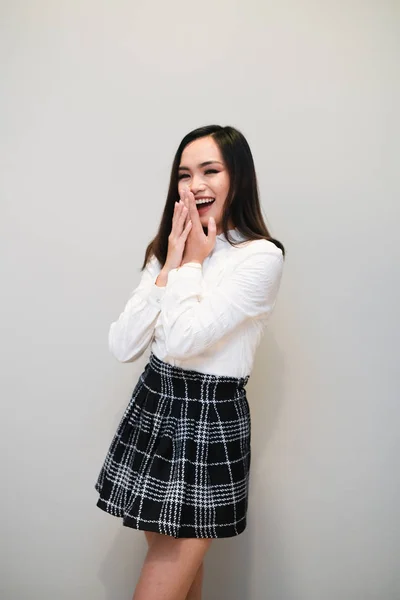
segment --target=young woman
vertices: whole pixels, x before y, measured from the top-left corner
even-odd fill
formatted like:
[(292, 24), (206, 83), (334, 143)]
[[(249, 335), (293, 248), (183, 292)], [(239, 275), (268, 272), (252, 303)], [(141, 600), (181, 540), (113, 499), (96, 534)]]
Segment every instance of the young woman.
[(282, 273), (284, 249), (281, 243), (271, 237), (262, 217), (252, 154), (244, 136), (232, 127), (208, 126), (193, 131), (182, 139), (173, 163), (168, 195), (157, 235), (147, 248), (140, 281), (118, 319), (110, 326), (109, 339), (110, 351), (121, 362), (133, 362), (151, 345), (150, 358), (139, 379), (110, 447), (96, 484), (99, 494), (98, 507), (123, 519), (123, 525), (144, 531), (149, 547), (133, 600), (200, 600), (203, 574), (203, 559), (213, 539), (236, 536), (245, 530), (249, 488), (251, 423), (245, 388), (253, 366), (255, 352), (276, 299)]

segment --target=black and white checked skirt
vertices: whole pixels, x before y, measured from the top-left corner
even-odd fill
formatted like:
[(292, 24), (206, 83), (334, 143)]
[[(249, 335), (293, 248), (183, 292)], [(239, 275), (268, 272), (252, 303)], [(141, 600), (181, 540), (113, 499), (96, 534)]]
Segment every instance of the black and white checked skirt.
[(141, 530), (153, 531), (179, 538), (223, 538), (238, 535), (245, 529), (248, 502), (250, 464), (250, 440), (251, 434), (250, 413), (245, 388), (249, 376), (242, 378), (211, 375), (170, 365), (152, 354), (140, 377), (118, 427), (95, 485), (99, 495), (97, 506), (114, 516), (122, 517), (124, 525)]

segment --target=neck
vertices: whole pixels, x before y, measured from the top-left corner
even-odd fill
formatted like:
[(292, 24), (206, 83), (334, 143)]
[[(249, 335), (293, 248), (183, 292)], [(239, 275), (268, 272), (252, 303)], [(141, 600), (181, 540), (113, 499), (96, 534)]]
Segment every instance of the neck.
[[(217, 227), (217, 232), (216, 230), (217, 235), (219, 235), (223, 233), (222, 225), (220, 223)], [(228, 224), (228, 230), (232, 230), (236, 228), (235, 227), (234, 224), (230, 221)]]

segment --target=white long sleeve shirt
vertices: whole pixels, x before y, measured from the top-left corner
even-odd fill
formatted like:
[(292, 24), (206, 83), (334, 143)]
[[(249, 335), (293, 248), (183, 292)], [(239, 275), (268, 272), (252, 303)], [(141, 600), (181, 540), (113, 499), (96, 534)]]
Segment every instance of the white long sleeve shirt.
[[(120, 362), (131, 362), (139, 358), (150, 344), (152, 352), (160, 359), (172, 365), (205, 373), (237, 377), (245, 377), (251, 374), (256, 349), (260, 341), (267, 320), (275, 304), (283, 268), (283, 256), (281, 250), (273, 243), (264, 239), (248, 241), (235, 248), (230, 245), (224, 235), (216, 236), (216, 246), (202, 264), (190, 263), (169, 272), (166, 287), (159, 287), (155, 283), (162, 266), (153, 255), (142, 273), (140, 283), (132, 293), (118, 320), (111, 324), (109, 332), (109, 349)], [(229, 232), (235, 240), (246, 241), (236, 228)]]

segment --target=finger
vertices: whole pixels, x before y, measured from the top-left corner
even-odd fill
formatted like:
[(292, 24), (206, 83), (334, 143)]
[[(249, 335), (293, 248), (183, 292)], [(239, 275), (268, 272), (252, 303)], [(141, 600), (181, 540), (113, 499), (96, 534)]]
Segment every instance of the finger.
[(212, 246), (214, 246), (216, 239), (216, 223), (214, 218), (210, 217), (208, 221), (208, 227), (207, 236), (209, 241)]
[(184, 213), (185, 213), (184, 225), (185, 227), (187, 223), (190, 219), (190, 216), (189, 209), (185, 207), (185, 209)]
[(182, 207), (185, 205), (180, 201), (175, 203), (173, 215), (173, 220), (178, 218), (182, 210)]
[(199, 229), (199, 228), (203, 231), (201, 224), (200, 217), (198, 213), (198, 212), (195, 201), (194, 196), (191, 192), (189, 192), (188, 197), (189, 205), (189, 209), (190, 219), (192, 220), (193, 226), (194, 228)]
[(192, 227), (192, 222), (193, 221), (189, 220), (186, 225), (182, 234), (183, 239), (185, 242), (189, 234)]
[(188, 210), (184, 205), (181, 210), (181, 212), (179, 216), (178, 215), (177, 226), (180, 232), (181, 232), (185, 225), (189, 214), (189, 211)]
[(187, 195), (189, 191), (189, 189), (188, 187), (184, 187), (182, 193), (182, 200), (187, 208), (188, 208), (188, 204), (189, 204)]
[(173, 214), (172, 223), (172, 230), (175, 230), (176, 226), (182, 211), (184, 205), (183, 203), (175, 202), (174, 210)]

